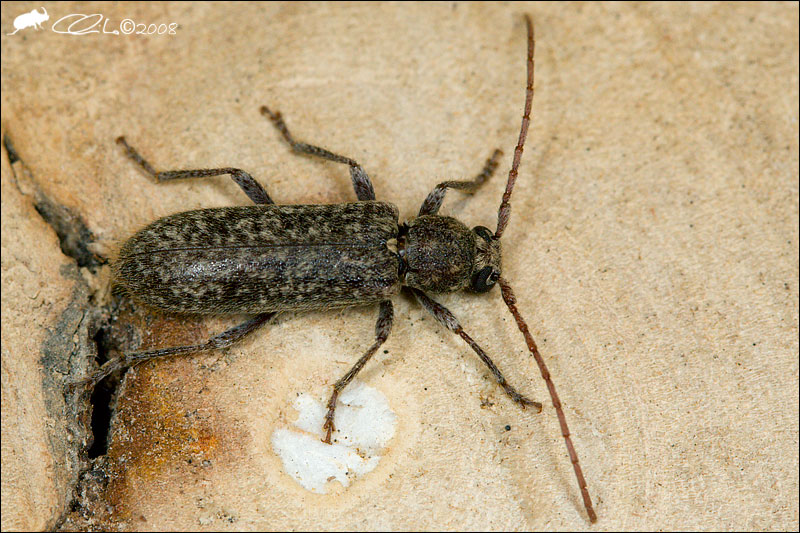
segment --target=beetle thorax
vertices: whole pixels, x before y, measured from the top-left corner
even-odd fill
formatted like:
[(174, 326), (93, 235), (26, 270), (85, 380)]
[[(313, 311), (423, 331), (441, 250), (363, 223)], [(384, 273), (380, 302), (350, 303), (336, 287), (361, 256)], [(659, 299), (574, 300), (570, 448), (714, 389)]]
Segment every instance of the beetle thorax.
[(426, 215), (413, 219), (402, 226), (398, 243), (399, 252), (404, 264), (405, 274), (404, 285), (426, 291), (439, 293), (474, 288), (475, 277), (486, 267), (490, 266), (499, 273), (500, 263), (500, 248), (498, 240), (485, 240), (477, 228), (471, 230), (454, 218), (436, 215)]

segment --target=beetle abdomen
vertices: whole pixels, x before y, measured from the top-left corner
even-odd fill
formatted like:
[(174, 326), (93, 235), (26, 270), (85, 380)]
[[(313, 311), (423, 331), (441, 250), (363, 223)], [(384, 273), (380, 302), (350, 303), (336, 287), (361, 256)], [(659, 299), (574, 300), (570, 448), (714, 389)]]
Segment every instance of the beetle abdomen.
[(143, 303), (171, 312), (203, 314), (252, 314), (272, 311), (328, 308), (367, 304), (385, 300), (399, 290), (399, 258), (386, 244), (398, 234), (398, 214), (395, 206), (380, 201), (331, 205), (265, 205), (195, 210), (164, 217), (141, 230), (126, 242), (114, 267), (116, 281)]

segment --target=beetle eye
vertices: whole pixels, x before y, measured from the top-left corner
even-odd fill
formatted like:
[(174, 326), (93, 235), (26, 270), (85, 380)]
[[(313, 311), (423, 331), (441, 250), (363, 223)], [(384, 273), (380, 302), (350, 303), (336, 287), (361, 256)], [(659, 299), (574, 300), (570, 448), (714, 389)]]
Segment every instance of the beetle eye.
[(472, 231), (486, 241), (489, 242), (494, 238), (494, 234), (487, 228), (483, 226), (475, 226)]
[(491, 289), (499, 277), (499, 276), (491, 266), (487, 266), (482, 269), (473, 275), (472, 282), (472, 290), (479, 293), (486, 292)]

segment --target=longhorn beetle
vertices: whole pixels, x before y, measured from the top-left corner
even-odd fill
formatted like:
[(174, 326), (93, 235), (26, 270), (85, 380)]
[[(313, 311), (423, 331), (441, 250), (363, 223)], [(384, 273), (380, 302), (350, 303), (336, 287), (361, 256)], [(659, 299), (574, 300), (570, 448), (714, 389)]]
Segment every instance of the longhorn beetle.
[(483, 171), (470, 181), (442, 181), (425, 199), (417, 217), (399, 225), (396, 206), (376, 200), (371, 180), (357, 161), (294, 139), (280, 114), (262, 106), (261, 111), (270, 120), (295, 152), (348, 165), (358, 203), (325, 205), (276, 205), (262, 186), (244, 170), (233, 168), (166, 171), (158, 172), (121, 137), (117, 139), (130, 158), (157, 181), (229, 175), (256, 205), (188, 211), (161, 218), (138, 232), (124, 244), (113, 268), (115, 282), (135, 299), (163, 311), (204, 315), (251, 314), (254, 318), (210, 338), (206, 343), (138, 352), (111, 359), (91, 375), (77, 382), (91, 387), (111, 373), (151, 359), (227, 347), (262, 326), (280, 312), (379, 304), (375, 343), (333, 387), (324, 424), (326, 444), (331, 442), (337, 397), (387, 339), (394, 319), (391, 297), (405, 287), (436, 320), (463, 339), (485, 363), (508, 396), (523, 409), (530, 406), (540, 411), (542, 405), (525, 397), (510, 385), (483, 349), (464, 330), (454, 315), (428, 294), (466, 290), (483, 294), (499, 283), (502, 297), (519, 327), (547, 385), (590, 521), (595, 523), (596, 517), (556, 389), (537, 347), (516, 305), (516, 300), (508, 281), (501, 277), (501, 238), (510, 218), (510, 199), (517, 176), (529, 124), (534, 88), (534, 37), (531, 19), (525, 15), (528, 39), (526, 99), (520, 132), (494, 232), (480, 225), (471, 230), (458, 220), (437, 214), (448, 188), (473, 193), (492, 175), (501, 152), (497, 149), (486, 162)]

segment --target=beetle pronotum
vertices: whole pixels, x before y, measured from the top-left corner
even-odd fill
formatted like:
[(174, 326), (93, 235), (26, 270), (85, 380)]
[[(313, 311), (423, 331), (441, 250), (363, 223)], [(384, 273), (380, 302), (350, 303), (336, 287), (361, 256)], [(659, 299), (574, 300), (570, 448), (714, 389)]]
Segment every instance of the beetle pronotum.
[(279, 112), (261, 108), (295, 152), (348, 164), (358, 203), (326, 205), (275, 205), (264, 188), (243, 169), (225, 168), (158, 172), (121, 137), (117, 139), (130, 158), (157, 181), (229, 175), (256, 205), (189, 211), (161, 218), (138, 232), (125, 243), (114, 265), (114, 280), (135, 299), (164, 311), (198, 314), (252, 314), (254, 318), (210, 338), (206, 343), (132, 353), (112, 359), (81, 382), (92, 386), (112, 372), (155, 358), (227, 347), (263, 325), (280, 311), (335, 308), (377, 303), (380, 307), (375, 343), (333, 387), (324, 424), (325, 442), (331, 443), (337, 397), (386, 340), (392, 327), (393, 309), (390, 297), (405, 287), (441, 324), (462, 338), (484, 362), (510, 398), (522, 408), (532, 406), (541, 411), (541, 404), (525, 397), (510, 385), (483, 349), (464, 330), (454, 315), (427, 294), (466, 290), (483, 294), (499, 283), (503, 299), (519, 327), (547, 385), (590, 521), (597, 520), (556, 389), (537, 347), (516, 305), (516, 300), (508, 281), (501, 277), (500, 239), (510, 218), (510, 199), (517, 176), (529, 124), (533, 95), (534, 63), (534, 37), (531, 19), (525, 15), (528, 37), (526, 100), (520, 132), (494, 232), (480, 225), (471, 230), (458, 220), (437, 214), (448, 188), (473, 193), (490, 177), (497, 165), (499, 149), (488, 159), (482, 172), (470, 181), (442, 181), (425, 199), (417, 217), (399, 225), (397, 207), (377, 200), (369, 177), (358, 162), (319, 147), (294, 140)]

